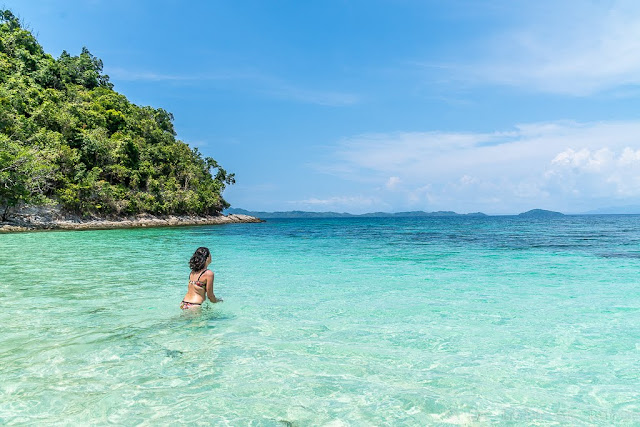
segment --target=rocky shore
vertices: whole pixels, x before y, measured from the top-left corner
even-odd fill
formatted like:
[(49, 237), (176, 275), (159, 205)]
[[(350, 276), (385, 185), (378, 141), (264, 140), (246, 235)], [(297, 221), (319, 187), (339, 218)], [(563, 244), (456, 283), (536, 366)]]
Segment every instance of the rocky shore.
[(162, 216), (157, 216), (146, 214), (128, 217), (110, 218), (87, 218), (61, 213), (58, 209), (27, 208), (11, 216), (7, 222), (0, 222), (0, 232), (12, 232), (58, 230), (82, 230), (150, 227), (187, 226), (238, 223), (255, 223), (264, 222), (261, 219), (247, 215), (235, 214), (212, 216), (190, 216), (186, 215), (178, 216), (174, 215)]

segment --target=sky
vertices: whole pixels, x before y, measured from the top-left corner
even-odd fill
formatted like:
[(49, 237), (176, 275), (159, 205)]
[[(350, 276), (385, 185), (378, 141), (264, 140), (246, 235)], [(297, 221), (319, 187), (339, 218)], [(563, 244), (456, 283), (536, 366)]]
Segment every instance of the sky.
[(4, 2), (34, 33), (46, 51), (57, 58), (64, 49), (77, 56), (84, 45), (101, 60), (116, 90), (135, 103), (172, 111), (178, 138), (214, 158), (228, 171), (236, 173), (236, 183), (224, 192), (232, 207), (258, 211), (333, 211), (354, 213), (445, 210), (506, 214), (541, 208), (576, 214), (610, 206), (640, 206), (640, 1), (400, 0), (331, 0), (311, 2), (292, 0), (189, 1), (13, 0)]

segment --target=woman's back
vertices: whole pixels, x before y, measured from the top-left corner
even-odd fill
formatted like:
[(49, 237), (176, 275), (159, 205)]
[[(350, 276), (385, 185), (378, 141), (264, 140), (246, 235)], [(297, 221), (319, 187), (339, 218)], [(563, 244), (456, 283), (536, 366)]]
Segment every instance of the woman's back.
[(212, 303), (223, 301), (215, 297), (213, 290), (214, 273), (207, 268), (211, 261), (211, 255), (209, 249), (202, 247), (196, 250), (189, 263), (191, 268), (191, 272), (189, 276), (188, 289), (180, 307), (184, 309), (198, 307), (206, 300), (207, 296)]

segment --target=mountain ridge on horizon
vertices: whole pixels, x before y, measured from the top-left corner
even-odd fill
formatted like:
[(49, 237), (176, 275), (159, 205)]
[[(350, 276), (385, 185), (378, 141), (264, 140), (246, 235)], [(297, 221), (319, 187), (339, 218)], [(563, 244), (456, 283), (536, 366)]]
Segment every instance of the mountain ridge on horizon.
[(613, 214), (624, 215), (628, 214), (631, 215), (636, 214), (640, 214), (640, 205), (624, 205), (622, 206), (611, 206), (590, 210), (583, 213), (586, 215), (604, 215)]
[(282, 218), (322, 218), (373, 217), (383, 218), (386, 217), (477, 217), (500, 216), (517, 216), (533, 218), (547, 218), (551, 217), (564, 216), (564, 214), (559, 212), (540, 209), (533, 209), (519, 214), (499, 215), (490, 215), (480, 212), (467, 213), (463, 214), (452, 211), (436, 211), (432, 212), (418, 211), (410, 211), (390, 213), (388, 212), (375, 212), (360, 214), (343, 213), (328, 211), (324, 212), (304, 211), (299, 210), (270, 212), (262, 211), (251, 211), (239, 208), (229, 208), (224, 211), (225, 214), (240, 214), (254, 216), (267, 219)]

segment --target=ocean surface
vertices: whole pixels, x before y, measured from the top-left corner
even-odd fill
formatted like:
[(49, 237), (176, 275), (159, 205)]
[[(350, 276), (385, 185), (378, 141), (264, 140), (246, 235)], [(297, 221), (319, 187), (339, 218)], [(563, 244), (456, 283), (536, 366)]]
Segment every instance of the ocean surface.
[[(170, 228), (0, 234), (0, 424), (141, 425), (196, 424), (273, 426), (340, 425), (640, 425), (640, 216), (568, 216), (556, 219), (534, 220), (515, 217), (462, 218), (369, 218), (270, 220), (266, 223)], [(212, 249), (216, 294), (225, 302), (205, 305), (200, 312), (182, 312), (178, 307), (188, 285), (188, 259), (199, 245)]]

